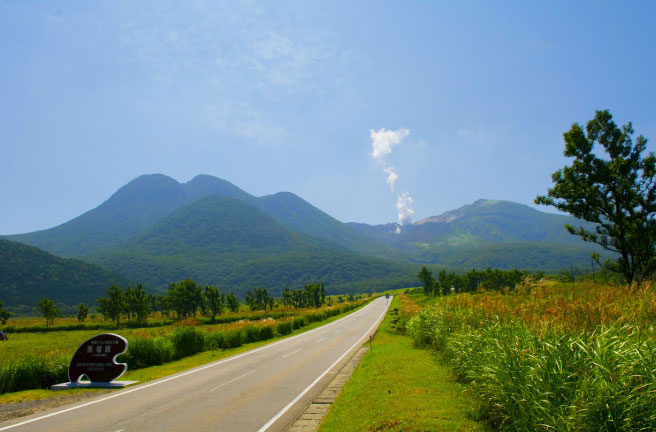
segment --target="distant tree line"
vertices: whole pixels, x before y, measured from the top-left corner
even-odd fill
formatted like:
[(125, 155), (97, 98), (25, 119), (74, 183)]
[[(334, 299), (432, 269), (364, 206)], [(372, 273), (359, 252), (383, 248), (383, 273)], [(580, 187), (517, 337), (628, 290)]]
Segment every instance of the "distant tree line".
[(284, 288), (282, 292), (282, 298), (281, 300), (284, 306), (298, 308), (307, 308), (311, 307), (318, 308), (322, 306), (326, 301), (325, 287), (323, 283), (315, 283), (311, 284), (305, 284), (303, 289), (291, 290), (288, 288)]
[(416, 276), (422, 281), (425, 295), (430, 296), (435, 296), (446, 295), (451, 293), (470, 292), (476, 291), (480, 289), (501, 290), (507, 287), (513, 287), (519, 283), (522, 279), (528, 275), (532, 275), (541, 278), (544, 274), (541, 272), (534, 274), (528, 272), (516, 270), (508, 271), (487, 268), (483, 271), (472, 270), (465, 274), (460, 275), (452, 272), (448, 273), (444, 270), (440, 271), (435, 279), (432, 273), (424, 265)]
[(159, 296), (147, 293), (139, 283), (134, 289), (128, 286), (125, 290), (114, 284), (107, 290), (107, 297), (98, 298), (98, 311), (107, 319), (114, 320), (118, 327), (122, 318), (135, 319), (140, 322), (145, 320), (151, 313), (158, 312), (167, 317), (173, 314), (180, 318), (194, 318), (198, 312), (204, 314), (209, 313), (213, 319), (227, 309), (234, 312), (239, 309), (240, 301), (233, 293), (222, 294), (218, 288), (210, 285), (203, 287), (189, 278), (182, 281), (170, 284), (166, 295)]
[[(113, 284), (107, 291), (107, 297), (98, 298), (98, 311), (107, 319), (113, 320), (118, 327), (122, 319), (143, 321), (153, 312), (158, 312), (167, 317), (173, 314), (180, 318), (193, 318), (198, 313), (211, 315), (212, 321), (226, 310), (233, 312), (238, 311), (241, 304), (240, 299), (233, 293), (223, 293), (216, 287), (207, 284), (204, 288), (191, 279), (186, 279), (177, 283), (170, 284), (166, 295), (158, 296), (147, 293), (139, 283), (134, 289), (129, 286), (125, 289)], [(293, 290), (286, 288), (279, 302), (263, 288), (257, 288), (249, 291), (245, 294), (244, 301), (251, 311), (264, 310), (272, 310), (280, 303), (288, 307), (303, 308), (313, 307), (318, 308), (327, 302), (324, 283), (306, 284), (303, 289)], [(355, 300), (355, 296), (351, 295), (349, 300)]]

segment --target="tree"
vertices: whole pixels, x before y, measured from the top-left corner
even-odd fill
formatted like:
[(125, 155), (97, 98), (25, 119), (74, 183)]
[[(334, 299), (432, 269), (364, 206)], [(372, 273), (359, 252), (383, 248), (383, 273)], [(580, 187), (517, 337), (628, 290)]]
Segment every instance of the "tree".
[(209, 285), (205, 287), (205, 296), (207, 303), (208, 308), (212, 315), (212, 321), (216, 320), (215, 319), (216, 315), (220, 315), (223, 310), (224, 306), (224, 296), (219, 292), (218, 288)]
[(152, 299), (152, 295), (146, 292), (141, 283), (138, 283), (134, 289), (132, 290), (131, 295), (128, 299), (130, 303), (129, 307), (132, 312), (136, 317), (139, 322), (143, 322), (148, 316), (152, 310), (151, 303)]
[(249, 291), (245, 294), (244, 301), (248, 306), (251, 311), (253, 311), (257, 309), (257, 299), (254, 293), (250, 291)]
[(226, 295), (226, 302), (228, 309), (232, 312), (236, 312), (239, 310), (240, 302), (238, 298), (232, 292)]
[[(634, 281), (639, 283), (656, 271), (656, 183), (654, 177), (656, 173), (656, 158), (652, 152), (643, 157), (647, 141), (641, 134), (633, 143), (632, 135), (634, 131), (631, 122), (619, 129), (608, 110), (596, 112), (595, 118), (588, 122), (585, 133), (579, 124), (573, 124), (570, 130), (564, 133), (565, 147), (564, 155), (574, 159), (571, 166), (567, 166), (551, 175), (554, 185), (545, 196), (537, 196), (535, 203), (553, 206), (578, 218), (595, 224), (594, 229), (565, 225), (571, 234), (580, 236), (584, 241), (595, 243), (607, 250), (617, 253), (619, 257), (614, 261), (607, 259), (602, 265), (608, 269), (623, 274), (629, 285)], [(599, 157), (594, 151), (595, 144), (601, 144), (608, 158)]]
[(203, 307), (203, 302), (202, 287), (196, 284), (196, 282), (188, 278), (178, 283), (173, 283), (169, 285), (168, 295), (170, 303), (172, 309), (175, 310), (179, 317), (185, 318), (195, 316), (198, 309)]
[(0, 325), (5, 325), (10, 316), (10, 312), (6, 309), (4, 308), (3, 303), (4, 302), (0, 301)]
[(284, 287), (282, 293), (282, 304), (287, 307), (291, 306), (292, 304), (292, 292), (288, 287)]
[(79, 322), (83, 322), (86, 318), (88, 314), (89, 310), (89, 309), (85, 304), (81, 303), (80, 304), (78, 309), (78, 313), (77, 318)]
[(38, 303), (38, 304), (41, 309), (41, 313), (42, 313), (46, 320), (46, 325), (49, 326), (54, 324), (54, 319), (59, 315), (60, 311), (55, 305), (53, 300), (45, 298)]
[(127, 301), (123, 291), (118, 285), (112, 285), (107, 291), (108, 298), (101, 297), (97, 301), (99, 306), (98, 311), (104, 315), (106, 319), (108, 318), (116, 322), (116, 327), (119, 328), (121, 315), (124, 314), (127, 308)]
[(424, 284), (424, 293), (427, 297), (433, 293), (433, 288), (435, 283), (431, 272), (423, 265), (420, 271), (417, 276)]

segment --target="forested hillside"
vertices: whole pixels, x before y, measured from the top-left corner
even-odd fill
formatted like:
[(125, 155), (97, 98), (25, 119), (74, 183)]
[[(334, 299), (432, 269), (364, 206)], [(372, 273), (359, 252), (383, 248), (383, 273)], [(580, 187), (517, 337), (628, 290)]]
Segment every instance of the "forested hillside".
[(347, 251), (326, 248), (324, 242), (290, 230), (254, 207), (238, 200), (213, 195), (204, 197), (172, 214), (135, 239), (112, 251), (89, 255), (88, 259), (140, 281), (147, 287), (163, 289), (171, 282), (189, 277), (203, 284), (212, 284), (242, 294), (254, 287), (265, 287), (275, 294), (279, 294), (284, 287), (298, 287), (309, 282), (323, 282), (331, 293), (338, 288), (346, 292), (369, 291), (388, 282), (397, 286), (414, 282), (413, 265), (357, 255)]
[(122, 285), (127, 284), (127, 278), (106, 270), (97, 265), (74, 259), (59, 258), (37, 248), (19, 243), (0, 239), (0, 300), (4, 302), (6, 306), (25, 305), (34, 306), (46, 296), (58, 302), (74, 305), (83, 302), (91, 305), (99, 296), (103, 295), (108, 287), (114, 283)]

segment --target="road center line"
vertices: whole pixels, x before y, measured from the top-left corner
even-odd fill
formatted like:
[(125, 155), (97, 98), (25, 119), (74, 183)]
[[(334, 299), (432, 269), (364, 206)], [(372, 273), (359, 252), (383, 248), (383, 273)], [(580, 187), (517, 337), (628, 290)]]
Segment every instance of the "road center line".
[(322, 341), (327, 339), (327, 337), (324, 337), (320, 339), (316, 341), (315, 340), (315, 344), (317, 344), (321, 342)]
[(238, 380), (247, 376), (256, 371), (257, 370), (252, 370), (242, 375), (224, 383), (210, 390), (210, 392), (212, 392), (219, 389), (220, 388), (232, 383)]
[(127, 390), (118, 392), (103, 398), (95, 400), (40, 416), (3, 427), (0, 427), (0, 431), (4, 431), (48, 418), (99, 403), (139, 391), (180, 378), (210, 368), (247, 356), (313, 333), (347, 320), (357, 314), (361, 314), (365, 310), (369, 309), (374, 304), (376, 300), (370, 303), (359, 310), (325, 325), (307, 331), (239, 354), (199, 367), (145, 384), (139, 385)]
[[(359, 344), (363, 343), (370, 334), (382, 321), (386, 314), (389, 308), (389, 303), (388, 303), (382, 313), (374, 323), (360, 339), (350, 348), (346, 351), (331, 365), (318, 377), (298, 395), (257, 431), (258, 432), (264, 432), (283, 415), (295, 404), (313, 387), (325, 376), (327, 375), (332, 368), (336, 365), (350, 352)], [(369, 304), (374, 304), (375, 301)]]
[(292, 352), (282, 356), (283, 358), (287, 358), (303, 350), (303, 348), (300, 348)]

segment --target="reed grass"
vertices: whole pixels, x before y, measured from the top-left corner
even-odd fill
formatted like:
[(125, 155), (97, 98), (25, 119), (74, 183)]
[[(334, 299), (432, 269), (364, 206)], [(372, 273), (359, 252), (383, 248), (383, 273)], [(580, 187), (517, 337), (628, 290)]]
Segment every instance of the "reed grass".
[(430, 346), (442, 354), (438, 357), (451, 365), (459, 379), (472, 387), (490, 424), (503, 431), (641, 431), (656, 430), (656, 336), (653, 317), (656, 310), (656, 287), (650, 284), (636, 288), (597, 285), (589, 283), (571, 285), (552, 282), (527, 280), (515, 289), (502, 293), (463, 294), (444, 298), (414, 316), (408, 323), (408, 332), (417, 345)]

